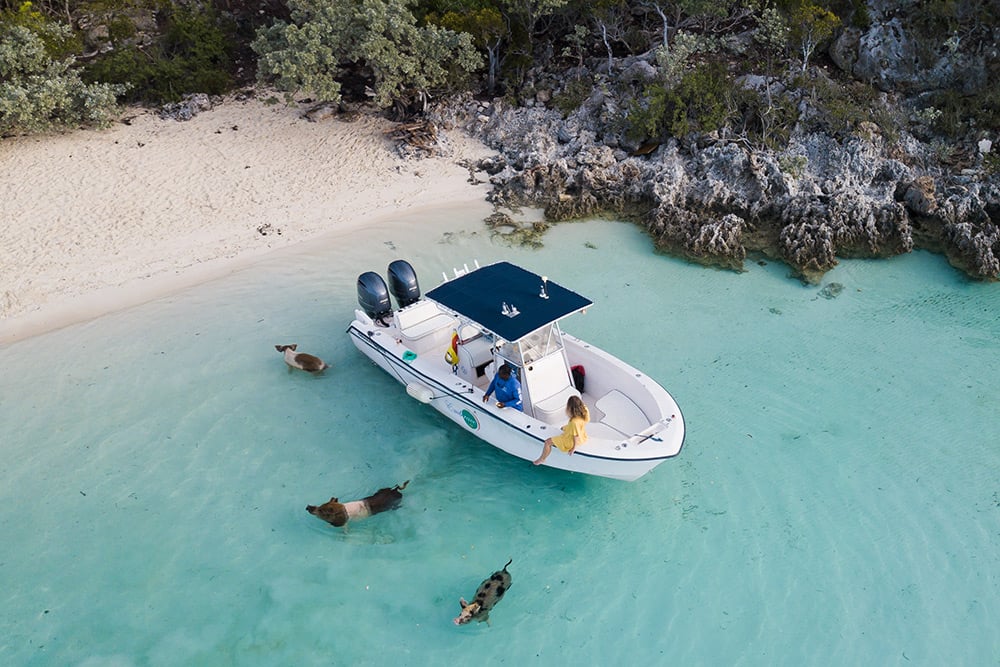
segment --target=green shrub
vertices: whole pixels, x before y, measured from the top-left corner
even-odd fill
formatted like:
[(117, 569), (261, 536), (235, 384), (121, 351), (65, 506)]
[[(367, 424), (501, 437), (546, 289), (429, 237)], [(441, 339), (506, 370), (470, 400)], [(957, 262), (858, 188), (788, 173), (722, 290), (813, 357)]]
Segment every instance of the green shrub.
[(671, 110), (670, 132), (675, 136), (681, 137), (693, 132), (702, 134), (712, 132), (724, 126), (731, 117), (728, 95), (734, 84), (723, 65), (719, 63), (709, 63), (698, 67), (684, 75), (678, 85), (668, 93), (667, 105)]
[(473, 45), (471, 36), (434, 25), (418, 25), (406, 0), (287, 0), (292, 22), (278, 21), (268, 28), (260, 30), (251, 46), (258, 55), (258, 79), (287, 92), (306, 91), (325, 101), (339, 102), (343, 79), (350, 74), (363, 76), (370, 84), (372, 101), (380, 107), (403, 106), (425, 100), (429, 93), (456, 88), (470, 73), (482, 66), (482, 60)]
[(812, 119), (812, 124), (821, 130), (826, 131), (839, 138), (845, 138), (856, 133), (862, 121), (869, 121), (876, 124), (887, 141), (894, 142), (899, 136), (899, 123), (886, 108), (885, 104), (880, 98), (881, 93), (871, 85), (862, 82), (852, 81), (842, 84), (826, 78), (818, 78), (812, 81), (814, 99), (819, 115)]
[(122, 86), (84, 83), (77, 72), (71, 68), (72, 58), (60, 60), (53, 58), (50, 52), (53, 44), (65, 44), (70, 37), (69, 27), (44, 22), (38, 26), (40, 33), (17, 22), (0, 24), (0, 136), (37, 133), (53, 129), (90, 125), (102, 126), (108, 124), (117, 113), (116, 96), (125, 91)]
[(594, 82), (591, 76), (584, 76), (586, 77), (574, 78), (566, 83), (565, 87), (553, 96), (552, 101), (553, 106), (561, 111), (564, 118), (578, 109), (590, 96), (594, 89)]
[(41, 12), (37, 10), (32, 2), (26, 1), (21, 3), (16, 11), (0, 11), (0, 29), (20, 26), (29, 29), (41, 42), (46, 52), (51, 58), (59, 60), (64, 59), (79, 51), (81, 40), (72, 30), (65, 29)]
[(626, 134), (630, 139), (639, 140), (663, 139), (667, 135), (682, 137), (691, 133), (708, 133), (720, 129), (735, 116), (731, 94), (734, 84), (723, 64), (711, 63), (699, 66), (683, 75), (677, 85), (669, 88), (660, 82), (647, 83), (640, 95), (629, 105), (626, 121), (627, 125)]
[(643, 141), (663, 138), (667, 124), (668, 92), (665, 86), (660, 83), (653, 82), (646, 85), (642, 93), (630, 102), (626, 117), (626, 137), (636, 141)]
[(767, 93), (737, 86), (732, 89), (731, 96), (732, 103), (735, 107), (736, 119), (732, 122), (734, 131), (746, 137), (753, 145), (774, 150), (780, 150), (786, 147), (799, 114), (795, 104), (787, 95), (771, 96), (769, 103)]
[(1000, 153), (996, 152), (990, 152), (983, 156), (983, 171), (989, 176), (1000, 174)]
[(962, 138), (969, 130), (982, 129), (994, 129), (1000, 127), (1000, 89), (994, 88), (974, 95), (964, 95), (954, 90), (945, 90), (934, 93), (930, 99), (930, 104), (939, 111), (933, 123), (934, 128), (952, 138)]
[(165, 22), (164, 33), (151, 45), (140, 48), (131, 41), (132, 32), (119, 16), (112, 21), (113, 33), (125, 39), (114, 50), (100, 58), (87, 69), (85, 75), (88, 80), (127, 84), (130, 88), (128, 100), (134, 102), (162, 103), (176, 101), (188, 93), (222, 94), (234, 85), (232, 74), (235, 25), (231, 21), (224, 19), (211, 6), (201, 9), (173, 4), (162, 12)]

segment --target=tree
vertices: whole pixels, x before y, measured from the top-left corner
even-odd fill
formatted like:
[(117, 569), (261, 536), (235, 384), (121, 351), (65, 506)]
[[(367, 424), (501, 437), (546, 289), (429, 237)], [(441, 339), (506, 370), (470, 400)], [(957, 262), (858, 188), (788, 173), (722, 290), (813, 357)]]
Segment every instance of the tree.
[(594, 20), (607, 54), (608, 70), (609, 76), (612, 72), (614, 51), (611, 45), (615, 41), (624, 43), (628, 22), (628, 8), (623, 2), (597, 3), (594, 14)]
[(503, 42), (510, 39), (510, 31), (501, 13), (495, 7), (480, 7), (460, 11), (450, 10), (439, 16), (435, 13), (428, 14), (427, 20), (454, 31), (467, 33), (471, 35), (475, 46), (485, 50), (488, 58), (487, 89), (491, 95), (495, 92), (497, 76), (503, 59), (500, 54)]
[(37, 21), (35, 30), (15, 21), (4, 21), (0, 26), (0, 136), (35, 133), (57, 128), (67, 128), (82, 125), (107, 125), (118, 111), (116, 97), (125, 91), (125, 86), (106, 84), (85, 84), (73, 68), (74, 58), (54, 59), (46, 44), (57, 44), (71, 36), (67, 26)]
[(797, 46), (802, 59), (801, 72), (805, 72), (808, 66), (809, 59), (817, 46), (832, 36), (833, 32), (841, 23), (839, 18), (831, 12), (818, 6), (806, 2), (798, 6), (792, 11), (789, 22), (791, 42)]
[(424, 102), (433, 91), (447, 88), (480, 67), (482, 63), (469, 35), (433, 25), (418, 26), (406, 0), (289, 0), (291, 23), (280, 21), (259, 31), (251, 46), (258, 55), (258, 78), (265, 82), (272, 81), (281, 90), (290, 92), (305, 90), (326, 101), (340, 102), (342, 80), (349, 71), (366, 77), (371, 81), (370, 96), (379, 107), (404, 107), (414, 102)]
[(726, 3), (715, 0), (646, 0), (639, 3), (640, 7), (652, 8), (660, 17), (662, 24), (662, 43), (659, 48), (665, 54), (669, 54), (670, 46), (668, 39), (671, 30), (675, 31), (685, 26), (684, 18), (715, 16), (724, 16), (727, 10)]
[(513, 76), (518, 85), (523, 82), (526, 72), (535, 63), (535, 36), (546, 32), (545, 28), (539, 29), (539, 24), (543, 18), (551, 17), (555, 12), (565, 6), (570, 0), (496, 0), (511, 29), (511, 49), (515, 62)]
[(766, 106), (758, 115), (761, 126), (761, 135), (765, 143), (770, 139), (774, 122), (774, 117), (780, 109), (776, 110), (772, 94), (771, 75), (774, 68), (773, 60), (776, 54), (783, 53), (788, 46), (789, 30), (788, 25), (777, 8), (769, 4), (764, 7), (758, 16), (758, 26), (753, 36), (754, 41), (763, 48), (767, 66), (765, 80)]

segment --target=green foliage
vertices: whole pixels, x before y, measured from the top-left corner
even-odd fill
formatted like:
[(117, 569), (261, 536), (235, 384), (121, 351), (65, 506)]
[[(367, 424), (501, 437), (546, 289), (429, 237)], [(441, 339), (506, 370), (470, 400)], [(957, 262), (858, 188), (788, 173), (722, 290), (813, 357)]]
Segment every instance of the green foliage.
[(35, 4), (29, 1), (24, 1), (19, 4), (17, 8), (0, 12), (0, 26), (12, 27), (19, 26), (29, 29), (42, 43), (47, 54), (54, 59), (62, 59), (77, 51), (80, 46), (80, 38), (70, 30), (62, 30), (59, 25), (38, 9)]
[(943, 38), (954, 32), (959, 26), (960, 4), (959, 0), (922, 0), (920, 11), (913, 14), (912, 24), (918, 36), (925, 39), (930, 38)]
[(710, 36), (700, 35), (684, 31), (678, 31), (669, 47), (661, 46), (655, 52), (656, 61), (661, 71), (661, 76), (668, 85), (676, 83), (687, 69), (689, 63), (696, 55), (716, 52), (718, 45), (717, 41)]
[(692, 133), (708, 133), (720, 129), (735, 118), (732, 94), (734, 83), (722, 63), (708, 63), (699, 66), (685, 74), (676, 86), (668, 87), (658, 81), (648, 84), (639, 98), (632, 102), (628, 110), (626, 134), (633, 140), (661, 139), (666, 135), (682, 137)]
[(380, 107), (409, 103), (434, 91), (453, 87), (464, 77), (481, 66), (482, 60), (473, 45), (471, 36), (434, 25), (419, 26), (404, 0), (358, 0), (351, 2), (332, 0), (288, 0), (292, 23), (281, 21), (259, 31), (251, 47), (258, 53), (258, 78), (288, 92), (305, 90), (326, 101), (340, 101), (342, 80), (350, 68), (356, 73), (369, 72), (372, 99)]
[[(494, 0), (510, 28), (508, 51), (503, 67), (506, 79), (516, 88), (522, 84), (530, 67), (541, 64), (536, 58), (536, 37), (542, 36), (543, 31), (538, 28), (542, 20), (551, 17), (568, 4), (569, 0)], [(554, 42), (557, 36), (553, 34), (545, 34), (546, 38)]]
[(1000, 174), (1000, 153), (996, 152), (990, 152), (983, 156), (983, 170), (987, 176), (994, 176)]
[(753, 145), (772, 150), (780, 150), (786, 147), (798, 115), (795, 103), (788, 96), (774, 96), (751, 89), (735, 86), (731, 92), (732, 103), (735, 108), (734, 130), (745, 137)]
[(798, 179), (803, 176), (808, 165), (808, 157), (801, 155), (791, 155), (785, 153), (778, 155), (778, 162), (779, 166), (784, 173), (788, 174), (794, 178)]
[(788, 13), (792, 13), (804, 4), (813, 4), (837, 16), (842, 21), (857, 28), (866, 29), (871, 26), (871, 17), (869, 13), (866, 0), (818, 0), (808, 3), (804, 0), (780, 0), (777, 4)]
[(667, 125), (668, 93), (667, 88), (661, 83), (655, 82), (647, 85), (642, 94), (633, 100), (629, 105), (626, 121), (626, 136), (632, 140), (641, 141), (661, 138)]
[(708, 133), (719, 129), (725, 125), (731, 116), (728, 95), (734, 84), (722, 63), (713, 62), (700, 66), (686, 74), (677, 86), (668, 93), (668, 105), (672, 110), (670, 131), (674, 136), (682, 137), (692, 133)]
[(961, 138), (970, 131), (980, 129), (995, 130), (1000, 127), (1000, 88), (994, 88), (975, 95), (964, 95), (957, 91), (951, 90), (939, 91), (930, 96), (930, 103), (938, 112), (932, 120), (934, 128), (950, 138)]
[(841, 23), (840, 19), (833, 13), (817, 5), (806, 2), (798, 6), (792, 11), (789, 21), (791, 43), (799, 51), (802, 62), (802, 72), (806, 71), (810, 57), (817, 47), (832, 36), (834, 31)]
[(788, 23), (776, 8), (769, 5), (762, 10), (757, 17), (758, 26), (753, 35), (753, 40), (762, 47), (769, 56), (780, 54), (787, 48), (790, 32)]
[(566, 83), (565, 87), (553, 96), (552, 101), (553, 106), (561, 111), (564, 118), (578, 109), (591, 95), (594, 89), (594, 83), (593, 78), (589, 76), (574, 78)]
[(589, 43), (590, 31), (585, 25), (576, 24), (571, 32), (565, 36), (567, 44), (563, 49), (560, 55), (565, 58), (575, 58), (577, 65), (582, 67)]
[(163, 32), (153, 44), (141, 47), (129, 40), (135, 30), (119, 16), (112, 23), (113, 33), (123, 39), (115, 50), (95, 61), (85, 72), (89, 80), (127, 84), (130, 89), (128, 100), (157, 103), (177, 101), (184, 95), (190, 93), (220, 94), (232, 88), (233, 45), (234, 23), (223, 18), (211, 6), (201, 9), (173, 3), (160, 14), (166, 22)]
[(457, 33), (467, 33), (472, 36), (474, 44), (477, 48), (485, 48), (498, 40), (506, 37), (509, 33), (502, 14), (494, 7), (482, 7), (457, 11), (453, 9), (440, 14), (433, 12), (426, 15), (426, 21)]
[(30, 134), (54, 129), (76, 127), (82, 125), (105, 125), (111, 121), (117, 111), (116, 98), (123, 90), (120, 86), (101, 84), (88, 85), (81, 80), (77, 72), (71, 69), (72, 59), (59, 60), (53, 59), (46, 44), (61, 43), (70, 36), (68, 27), (45, 23), (39, 25), (46, 37), (23, 25), (6, 23), (0, 26), (0, 135)]
[(839, 138), (845, 138), (856, 133), (863, 122), (874, 122), (888, 142), (893, 142), (899, 137), (898, 121), (886, 110), (886, 105), (879, 91), (869, 84), (853, 81), (841, 84), (826, 78), (819, 78), (814, 81), (813, 90), (813, 101), (818, 113), (810, 121), (817, 130), (827, 132)]

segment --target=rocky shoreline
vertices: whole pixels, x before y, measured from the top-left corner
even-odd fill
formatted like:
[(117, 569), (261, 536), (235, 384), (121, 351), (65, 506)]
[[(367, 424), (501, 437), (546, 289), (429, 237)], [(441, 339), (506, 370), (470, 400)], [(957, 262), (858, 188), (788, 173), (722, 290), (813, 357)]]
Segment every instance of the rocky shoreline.
[(643, 152), (639, 146), (629, 146), (600, 121), (615, 112), (616, 101), (597, 91), (578, 110), (566, 116), (543, 105), (512, 107), (500, 101), (447, 103), (432, 114), (437, 123), (460, 126), (498, 152), (498, 158), (481, 161), (477, 168), (490, 173), (491, 200), (499, 210), (529, 206), (543, 209), (548, 222), (607, 215), (643, 224), (660, 250), (706, 264), (741, 270), (749, 252), (786, 262), (803, 281), (815, 283), (842, 258), (885, 258), (921, 248), (945, 255), (950, 263), (973, 279), (990, 281), (1000, 279), (1000, 183), (977, 168), (951, 172), (930, 160), (930, 149), (911, 137), (904, 138), (905, 155), (887, 144), (874, 123), (865, 124), (860, 134), (843, 141), (819, 133), (796, 133), (782, 152), (753, 149), (734, 141), (714, 140), (686, 144), (674, 139)]

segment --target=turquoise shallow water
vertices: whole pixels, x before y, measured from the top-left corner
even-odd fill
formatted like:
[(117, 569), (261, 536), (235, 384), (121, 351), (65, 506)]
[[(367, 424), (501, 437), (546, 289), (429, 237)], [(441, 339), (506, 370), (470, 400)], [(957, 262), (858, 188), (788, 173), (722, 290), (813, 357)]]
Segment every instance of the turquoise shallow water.
[[(0, 348), (0, 480), (0, 663), (12, 665), (422, 665), (472, 661), (483, 664), (1000, 665), (1000, 319), (1000, 288), (966, 282), (940, 258), (920, 252), (888, 261), (843, 263), (826, 277), (844, 288), (838, 295), (791, 281), (782, 265), (749, 263), (745, 274), (715, 271), (656, 255), (641, 232), (626, 224), (591, 222), (556, 226), (540, 250), (510, 249), (480, 230), (481, 209), (465, 208), (389, 220), (304, 253), (276, 255), (253, 268), (175, 296)], [(684, 411), (689, 435), (681, 455), (632, 484), (536, 468), (479, 442), (421, 403), (355, 351), (344, 333), (356, 303), (355, 277), (401, 256), (414, 264), (425, 292), (456, 264), (509, 259), (589, 296), (597, 305), (563, 327), (647, 371), (673, 393)], [(350, 500), (409, 479), (402, 507), (339, 531), (303, 511), (335, 495)], [(459, 600), (510, 558), (514, 586), (492, 614), (492, 625), (453, 626)], [(287, 373), (274, 344), (294, 342), (334, 364), (323, 378)]]

